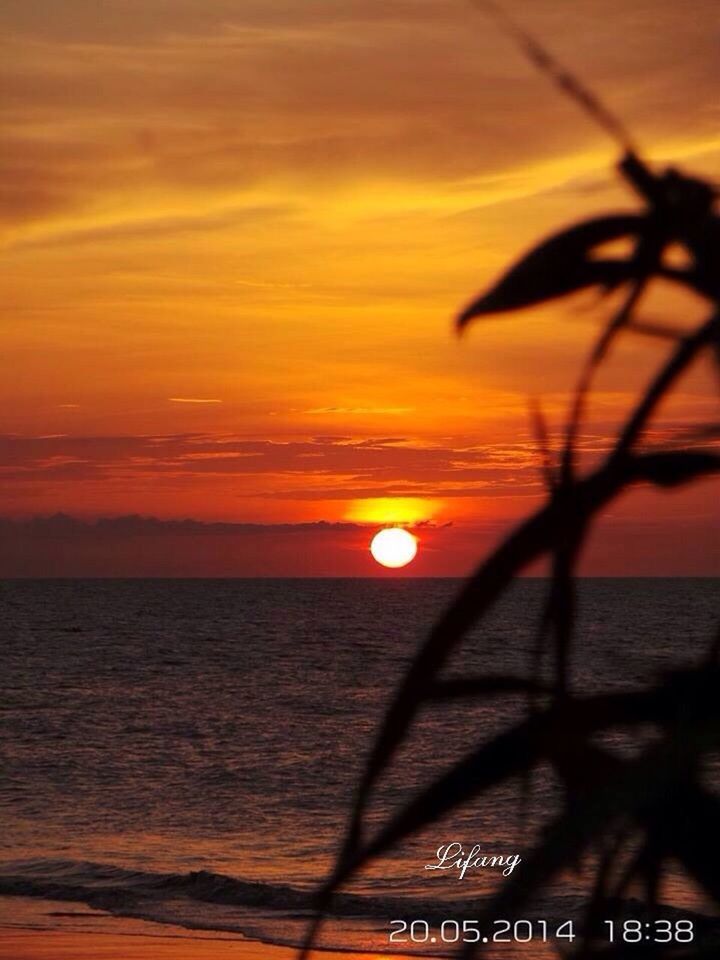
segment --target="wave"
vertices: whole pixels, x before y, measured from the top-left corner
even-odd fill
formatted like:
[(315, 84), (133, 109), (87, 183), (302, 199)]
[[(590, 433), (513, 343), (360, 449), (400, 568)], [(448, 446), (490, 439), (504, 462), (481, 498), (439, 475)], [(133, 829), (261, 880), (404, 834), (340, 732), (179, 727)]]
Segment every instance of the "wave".
[[(313, 906), (313, 892), (291, 886), (244, 880), (203, 870), (179, 874), (134, 870), (96, 862), (35, 859), (0, 863), (0, 895), (39, 898), (45, 900), (81, 903), (116, 917), (139, 919), (199, 931), (239, 934), (247, 938), (273, 944), (298, 946)], [(321, 946), (333, 950), (361, 949), (367, 952), (387, 952), (387, 919), (408, 920), (423, 918), (432, 924), (450, 917), (460, 920), (476, 918), (483, 907), (478, 897), (453, 901), (410, 897), (380, 897), (351, 893), (336, 894), (329, 907), (328, 915), (343, 925), (332, 924)], [(576, 896), (554, 896), (551, 901), (523, 914), (529, 919), (567, 919), (578, 914), (582, 901)], [(718, 920), (664, 906), (661, 913), (665, 918), (694, 916), (704, 928), (718, 935)], [(627, 901), (623, 906), (629, 917), (633, 915), (633, 902)]]
[[(137, 900), (181, 897), (205, 903), (280, 910), (293, 913), (312, 911), (312, 892), (283, 884), (273, 884), (235, 878), (205, 870), (198, 870), (185, 873), (154, 873), (87, 861), (65, 860), (23, 860), (0, 864), (0, 894), (4, 896), (40, 897), (50, 900), (69, 900), (109, 909), (126, 906)], [(358, 894), (340, 894), (333, 899), (332, 911), (336, 916), (357, 917), (377, 917), (386, 915), (389, 908), (415, 914), (419, 908), (418, 901), (407, 898), (382, 899)]]
[[(135, 902), (182, 898), (204, 903), (276, 910), (294, 914), (311, 912), (313, 908), (313, 893), (293, 886), (244, 880), (203, 870), (180, 874), (147, 872), (87, 861), (41, 860), (26, 860), (0, 863), (0, 895), (36, 897), (55, 900), (80, 902), (110, 910), (127, 907)], [(416, 916), (419, 910), (446, 915), (449, 904), (438, 909), (437, 901), (424, 903), (416, 898), (378, 898), (367, 895), (347, 893), (335, 895), (329, 910), (337, 918), (369, 917), (399, 916)], [(477, 900), (456, 902), (453, 907), (478, 910)]]
[[(116, 917), (139, 919), (182, 927), (189, 930), (239, 934), (247, 938), (277, 945), (298, 946), (314, 904), (312, 892), (287, 885), (244, 880), (204, 870), (181, 873), (163, 873), (135, 870), (97, 862), (36, 859), (0, 863), (0, 896), (21, 896), (53, 901), (81, 903)], [(477, 915), (479, 904), (477, 899), (441, 903), (408, 897), (392, 898), (342, 892), (333, 898), (327, 913), (337, 922), (329, 928), (321, 945), (327, 949), (387, 952), (387, 918), (410, 920), (419, 917), (438, 921), (451, 915), (460, 919)]]

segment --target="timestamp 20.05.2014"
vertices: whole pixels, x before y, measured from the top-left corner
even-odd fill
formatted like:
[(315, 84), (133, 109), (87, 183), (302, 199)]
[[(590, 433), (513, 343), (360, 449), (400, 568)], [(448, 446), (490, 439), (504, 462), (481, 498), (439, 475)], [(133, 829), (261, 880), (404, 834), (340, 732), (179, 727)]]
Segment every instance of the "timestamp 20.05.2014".
[[(571, 942), (577, 937), (573, 920), (560, 921), (552, 923), (541, 919), (495, 920), (482, 930), (479, 921), (448, 919), (431, 924), (423, 919), (390, 921), (389, 942), (393, 944), (514, 943), (561, 941)], [(610, 943), (691, 943), (694, 939), (694, 926), (691, 920), (683, 919), (679, 920), (657, 919), (650, 921), (628, 919), (622, 921), (606, 920), (598, 926), (596, 935), (597, 939), (604, 939)]]

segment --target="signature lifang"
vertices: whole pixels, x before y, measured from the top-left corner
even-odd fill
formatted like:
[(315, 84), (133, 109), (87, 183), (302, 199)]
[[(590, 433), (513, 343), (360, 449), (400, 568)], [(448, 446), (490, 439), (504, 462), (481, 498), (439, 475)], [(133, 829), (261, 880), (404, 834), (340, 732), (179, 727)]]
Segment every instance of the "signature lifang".
[(522, 862), (522, 858), (517, 854), (506, 855), (484, 855), (480, 844), (474, 844), (468, 853), (459, 841), (439, 845), (436, 853), (437, 863), (426, 864), (424, 870), (457, 870), (459, 874), (458, 879), (464, 879), (467, 870), (489, 868), (502, 868), (502, 874), (507, 877)]

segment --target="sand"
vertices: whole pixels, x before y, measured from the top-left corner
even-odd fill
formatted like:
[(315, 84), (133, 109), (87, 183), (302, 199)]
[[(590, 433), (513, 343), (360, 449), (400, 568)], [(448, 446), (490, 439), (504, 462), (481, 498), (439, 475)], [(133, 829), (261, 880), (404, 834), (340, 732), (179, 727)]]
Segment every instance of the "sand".
[[(115, 918), (78, 904), (18, 897), (0, 897), (0, 960), (295, 960), (298, 952), (293, 948), (267, 945), (238, 936), (187, 931), (183, 928), (124, 918)], [(319, 952), (314, 955), (323, 960), (378, 960), (377, 955)], [(93, 932), (92, 925), (96, 924), (102, 929)], [(56, 929), (66, 924), (69, 929)]]
[(81, 933), (45, 931), (9, 930), (0, 930), (0, 957), (4, 960), (212, 960), (289, 960), (294, 954), (291, 949), (267, 947), (258, 944), (236, 940), (195, 939), (153, 936)]

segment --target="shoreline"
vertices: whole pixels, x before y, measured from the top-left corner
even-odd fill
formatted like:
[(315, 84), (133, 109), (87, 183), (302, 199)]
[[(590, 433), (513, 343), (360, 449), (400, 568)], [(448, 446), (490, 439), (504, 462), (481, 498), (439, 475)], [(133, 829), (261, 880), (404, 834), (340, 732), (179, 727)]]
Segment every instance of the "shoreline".
[[(270, 945), (238, 937), (190, 937), (186, 935), (169, 933), (156, 934), (136, 932), (46, 930), (0, 924), (0, 956), (13, 960), (296, 960), (298, 953), (296, 948)], [(327, 960), (378, 960), (378, 953), (336, 952), (322, 950), (315, 952)], [(411, 957), (397, 954), (398, 960), (418, 960)]]
[[(190, 930), (184, 927), (140, 919), (120, 917), (79, 904), (26, 897), (0, 896), (0, 956), (9, 960), (297, 960), (297, 947), (270, 944), (238, 934)], [(379, 954), (355, 950), (343, 951), (318, 949), (314, 954), (326, 960), (378, 960)], [(392, 954), (398, 960), (414, 960), (408, 955)], [(96, 923), (99, 929), (91, 929)]]
[(291, 950), (274, 949), (233, 934), (194, 933), (175, 925), (161, 925), (141, 919), (121, 918), (79, 903), (30, 897), (2, 896), (0, 900), (0, 955), (15, 960), (132, 960), (208, 960), (212, 957), (222, 960), (288, 960)]
[(0, 955), (12, 960), (291, 960), (297, 953), (292, 948), (272, 947), (258, 942), (236, 938), (190, 937), (168, 933), (164, 934), (105, 932), (46, 930), (0, 926)]

